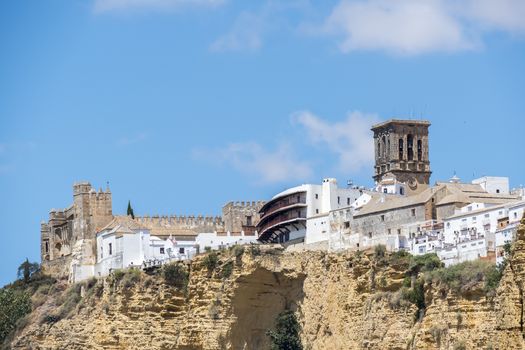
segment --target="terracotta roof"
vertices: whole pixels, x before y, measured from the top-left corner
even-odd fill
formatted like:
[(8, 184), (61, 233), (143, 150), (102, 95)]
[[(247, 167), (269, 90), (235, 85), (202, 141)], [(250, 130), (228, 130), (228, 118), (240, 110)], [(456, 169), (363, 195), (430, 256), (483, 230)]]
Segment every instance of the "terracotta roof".
[(405, 207), (409, 207), (426, 203), (432, 196), (436, 192), (431, 188), (429, 188), (418, 194), (410, 196), (398, 196), (386, 195), (382, 196), (380, 195), (375, 196), (357, 212), (353, 215), (357, 217), (374, 213), (396, 209)]
[(129, 216), (115, 216), (110, 223), (109, 223), (101, 229), (98, 230), (98, 232), (107, 231), (112, 230), (119, 227), (119, 232), (131, 232), (134, 230), (146, 229), (146, 227), (140, 224), (135, 220), (134, 220)]

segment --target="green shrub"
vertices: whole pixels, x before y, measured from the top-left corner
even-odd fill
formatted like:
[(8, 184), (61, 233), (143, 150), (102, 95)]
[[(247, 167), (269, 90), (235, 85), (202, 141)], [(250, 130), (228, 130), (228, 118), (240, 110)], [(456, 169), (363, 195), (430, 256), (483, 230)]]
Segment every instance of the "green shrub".
[(208, 253), (212, 251), (210, 250), (212, 250), (210, 246), (205, 246), (204, 249), (204, 251)]
[(408, 265), (412, 257), (412, 255), (406, 251), (402, 250), (394, 252), (389, 255), (390, 264), (393, 265), (399, 265), (403, 264), (404, 265)]
[(385, 257), (386, 253), (386, 246), (382, 244), (381, 244), (374, 246), (374, 257), (377, 259), (382, 259)]
[(234, 257), (239, 258), (244, 254), (244, 246), (238, 245), (234, 245), (231, 250)]
[(216, 252), (211, 252), (207, 254), (207, 255), (203, 260), (202, 262), (204, 266), (209, 270), (207, 271), (213, 271), (217, 266), (219, 260)]
[(477, 260), (475, 261), (469, 261), (454, 265), (447, 268), (441, 268), (427, 273), (428, 277), (432, 282), (447, 288), (459, 294), (464, 294), (480, 287), (481, 282), (484, 282), (483, 289), (486, 294), (493, 293), (499, 284), (501, 277), (501, 273), (493, 263), (485, 261)]
[(437, 254), (433, 253), (428, 253), (430, 254), (419, 255), (411, 257), (409, 265), (409, 274), (416, 275), (420, 272), (428, 272), (442, 267), (443, 265)]
[(0, 291), (0, 343), (4, 341), (9, 334), (14, 330), (17, 324), (18, 320), (22, 318), (31, 311), (31, 300), (29, 296), (26, 292), (16, 291), (11, 288), (2, 288)]
[(179, 289), (186, 289), (189, 281), (189, 274), (184, 264), (179, 262), (175, 262), (177, 263), (172, 263), (164, 265), (162, 271), (165, 283), (171, 286), (175, 287)]
[(426, 307), (425, 301), (424, 288), (424, 282), (422, 279), (418, 279), (414, 284), (414, 288), (402, 288), (402, 294), (404, 299), (409, 301), (418, 307), (418, 311), (417, 309), (416, 319), (420, 318)]
[(251, 246), (250, 244), (249, 250), (250, 254), (252, 257), (261, 255), (261, 250), (259, 246), (260, 245), (253, 244)]
[(76, 308), (81, 299), (81, 283), (78, 283), (71, 286), (64, 292), (62, 294), (57, 300), (57, 306), (59, 306), (58, 312), (55, 316), (59, 319), (67, 318), (72, 315), (73, 312)]
[(117, 283), (121, 281), (125, 274), (125, 271), (121, 269), (117, 269), (117, 270), (112, 271), (111, 275), (112, 277), (112, 281)]
[(271, 338), (271, 350), (302, 350), (303, 348), (299, 336), (300, 326), (295, 315), (292, 311), (287, 310), (280, 313), (277, 317), (275, 330), (268, 330), (266, 334)]
[(124, 275), (121, 280), (120, 282), (123, 287), (123, 288), (127, 289), (131, 288), (135, 285), (141, 280), (141, 276), (142, 276), (141, 270), (135, 269), (130, 269), (126, 271), (125, 271)]
[(229, 278), (231, 275), (233, 271), (233, 262), (231, 261), (229, 261), (222, 266), (222, 277), (225, 279)]

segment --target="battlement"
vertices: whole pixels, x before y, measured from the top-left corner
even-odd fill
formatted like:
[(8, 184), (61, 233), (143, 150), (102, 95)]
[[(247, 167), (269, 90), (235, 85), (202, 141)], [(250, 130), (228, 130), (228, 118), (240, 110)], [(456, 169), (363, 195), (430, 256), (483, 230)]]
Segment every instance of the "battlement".
[(222, 217), (218, 216), (214, 216), (190, 215), (161, 215), (163, 216), (157, 214), (152, 216), (147, 215), (143, 216), (138, 216), (134, 219), (141, 223), (157, 223), (161, 225), (179, 225), (200, 226), (219, 225), (223, 224)]
[(265, 204), (265, 201), (230, 201), (223, 206), (223, 208), (230, 207), (242, 208), (246, 208), (263, 207), (261, 206)]

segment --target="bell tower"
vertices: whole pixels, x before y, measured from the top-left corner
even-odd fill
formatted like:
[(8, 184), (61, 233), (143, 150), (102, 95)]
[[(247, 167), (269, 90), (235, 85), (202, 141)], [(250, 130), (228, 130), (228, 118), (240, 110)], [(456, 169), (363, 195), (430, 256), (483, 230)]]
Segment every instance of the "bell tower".
[(392, 119), (385, 122), (374, 125), (371, 129), (374, 133), (375, 157), (375, 168), (374, 179), (377, 184), (381, 183), (383, 179), (393, 177), (399, 182), (407, 184), (408, 188), (408, 194), (418, 193), (427, 188), (429, 184), (431, 172), (430, 168), (428, 139), (430, 122), (421, 120), (404, 120)]

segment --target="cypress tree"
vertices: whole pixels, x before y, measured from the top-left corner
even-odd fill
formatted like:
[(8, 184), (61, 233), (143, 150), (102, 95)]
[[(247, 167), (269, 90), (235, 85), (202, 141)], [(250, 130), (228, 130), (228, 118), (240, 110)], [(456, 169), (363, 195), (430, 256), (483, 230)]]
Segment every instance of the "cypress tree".
[(127, 214), (127, 215), (132, 217), (132, 219), (135, 219), (134, 213), (132, 208), (131, 205), (130, 201), (128, 201)]

